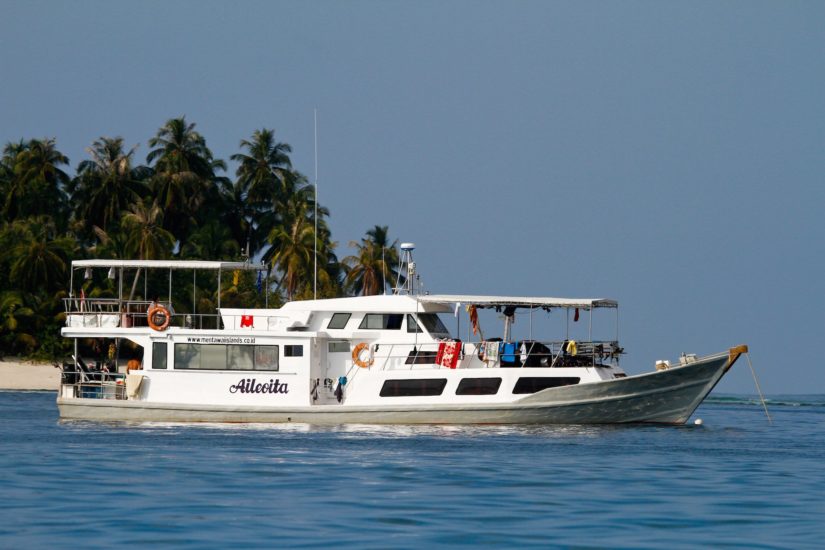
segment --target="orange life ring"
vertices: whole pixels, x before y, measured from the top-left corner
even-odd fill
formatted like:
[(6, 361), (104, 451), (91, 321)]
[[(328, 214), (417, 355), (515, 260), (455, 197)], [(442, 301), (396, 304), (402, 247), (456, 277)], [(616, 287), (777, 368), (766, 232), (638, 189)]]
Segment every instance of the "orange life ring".
[(368, 360), (361, 360), (361, 353), (366, 350), (369, 350), (369, 344), (362, 342), (355, 346), (352, 352), (352, 357), (354, 364), (362, 368), (367, 368), (371, 366), (375, 360), (370, 356)]
[[(164, 331), (169, 325), (171, 317), (168, 309), (161, 305), (156, 305), (147, 311), (147, 317), (148, 325), (153, 329), (157, 331)], [(160, 322), (156, 321), (157, 316), (162, 316), (162, 321)]]

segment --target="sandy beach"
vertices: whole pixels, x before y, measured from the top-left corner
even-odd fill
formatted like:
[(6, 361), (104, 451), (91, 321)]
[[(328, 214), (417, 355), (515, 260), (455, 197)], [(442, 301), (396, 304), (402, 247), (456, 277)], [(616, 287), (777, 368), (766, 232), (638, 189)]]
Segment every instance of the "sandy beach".
[(8, 358), (0, 361), (0, 390), (51, 390), (56, 391), (59, 385), (60, 371), (51, 364), (45, 363), (34, 363), (12, 358)]

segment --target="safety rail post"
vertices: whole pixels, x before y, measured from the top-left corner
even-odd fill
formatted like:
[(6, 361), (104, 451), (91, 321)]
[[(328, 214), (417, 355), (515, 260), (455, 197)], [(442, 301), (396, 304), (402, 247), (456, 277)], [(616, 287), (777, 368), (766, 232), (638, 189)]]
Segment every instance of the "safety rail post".
[(394, 348), (395, 344), (390, 344), (390, 349), (384, 360), (382, 367), (380, 370), (387, 370), (387, 364), (392, 355)]

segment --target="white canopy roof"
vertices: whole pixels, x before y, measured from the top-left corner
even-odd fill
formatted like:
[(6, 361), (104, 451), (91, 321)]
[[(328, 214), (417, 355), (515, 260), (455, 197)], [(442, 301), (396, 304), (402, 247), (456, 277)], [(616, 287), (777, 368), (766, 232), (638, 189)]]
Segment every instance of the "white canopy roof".
[(417, 301), (415, 296), (403, 295), (376, 295), (372, 296), (364, 296), (310, 300), (301, 300), (289, 302), (282, 306), (281, 311), (306, 310), (324, 312), (358, 312), (391, 313), (438, 312), (449, 312), (453, 309), (445, 303), (436, 302), (428, 303)]
[(112, 267), (121, 268), (173, 269), (239, 270), (262, 270), (266, 268), (260, 265), (241, 262), (209, 261), (191, 260), (129, 260), (107, 259), (90, 259), (86, 260), (76, 260), (71, 263), (73, 268), (99, 267), (108, 268)]
[(460, 303), (482, 307), (503, 307), (507, 306), (528, 307), (552, 307), (575, 308), (618, 308), (618, 302), (608, 299), (574, 298), (529, 297), (486, 296), (470, 295), (421, 295), (416, 298), (423, 303)]

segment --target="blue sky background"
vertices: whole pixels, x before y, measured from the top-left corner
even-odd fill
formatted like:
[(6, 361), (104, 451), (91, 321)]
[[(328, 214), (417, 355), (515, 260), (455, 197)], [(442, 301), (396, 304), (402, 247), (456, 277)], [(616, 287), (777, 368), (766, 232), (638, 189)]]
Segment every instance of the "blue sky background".
[[(657, 358), (675, 359), (681, 351), (706, 354), (747, 342), (766, 392), (824, 393), (825, 230), (825, 2), (441, 2), (36, 2), (0, 1), (0, 141), (54, 136), (74, 167), (87, 156), (84, 149), (100, 136), (121, 136), (145, 158), (147, 141), (167, 119), (185, 114), (196, 125), (217, 157), (226, 159), (258, 128), (269, 127), (294, 148), (293, 162), (306, 175), (313, 176), (313, 108), (319, 111), (319, 198), (332, 212), (331, 225), (340, 256), (352, 253), (346, 245), (375, 224), (389, 225), (392, 237), (417, 242), (417, 260), (427, 288), (433, 292), (610, 297), (619, 300), (626, 369), (634, 373), (650, 370)], [(721, 383), (718, 391), (753, 392), (747, 364), (740, 364)]]

